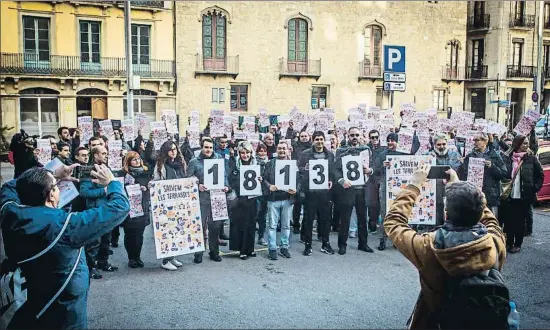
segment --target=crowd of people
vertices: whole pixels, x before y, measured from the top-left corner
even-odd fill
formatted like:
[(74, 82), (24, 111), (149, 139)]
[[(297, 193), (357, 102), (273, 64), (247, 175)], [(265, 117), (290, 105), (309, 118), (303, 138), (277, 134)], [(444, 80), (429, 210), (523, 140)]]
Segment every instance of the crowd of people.
[[(241, 260), (256, 256), (255, 245), (267, 246), (269, 259), (290, 258), (289, 246), (291, 231), (304, 243), (303, 256), (312, 256), (315, 226), (321, 253), (345, 255), (349, 239), (357, 237), (357, 250), (374, 253), (368, 241), (368, 235), (380, 231), (376, 249), (383, 252), (393, 242), (415, 264), (424, 263), (411, 249), (420, 249), (421, 243), (417, 242), (407, 248), (398, 231), (394, 230), (395, 221), (384, 224), (384, 220), (395, 220), (396, 200), (386, 215), (386, 170), (389, 166), (386, 156), (406, 155), (398, 150), (400, 127), (383, 137), (378, 130), (364, 131), (357, 127), (350, 127), (343, 136), (337, 136), (336, 130), (322, 131), (293, 130), (292, 123), (283, 137), (276, 123), (261, 135), (261, 142), (255, 147), (247, 140), (236, 140), (229, 136), (211, 138), (208, 125), (201, 133), (200, 148), (191, 148), (188, 137), (169, 136), (158, 150), (140, 134), (134, 141), (125, 141), (121, 129), (114, 129), (114, 139), (123, 141), (122, 170), (110, 174), (108, 152), (110, 139), (98, 133), (88, 141), (80, 141), (80, 129), (59, 128), (58, 137), (44, 136), (51, 141), (52, 155), (73, 171), (79, 195), (61, 210), (54, 210), (59, 200), (55, 176), (43, 169), (33, 153), (32, 139), (22, 132), (13, 137), (12, 146), (16, 180), (3, 186), (1, 205), (14, 201), (2, 214), (2, 230), (8, 259), (19, 260), (28, 258), (41, 249), (29, 243), (28, 250), (17, 249), (29, 233), (43, 231), (49, 223), (21, 231), (15, 221), (46, 206), (57, 226), (74, 214), (67, 231), (75, 234), (62, 237), (71, 248), (71, 255), (62, 255), (65, 269), (51, 278), (51, 283), (58, 283), (77, 260), (77, 273), (82, 276), (80, 269), (86, 263), (91, 279), (102, 279), (102, 272), (113, 272), (118, 268), (109, 262), (109, 257), (119, 245), (120, 227), (124, 230), (124, 244), (130, 268), (145, 267), (141, 257), (145, 230), (151, 222), (149, 207), (149, 181), (197, 177), (204, 239), (208, 242), (209, 258), (216, 262), (222, 261), (219, 247), (229, 244), (229, 249), (238, 252)], [(456, 137), (454, 132), (435, 132), (430, 130), (430, 154), (434, 157), (437, 165), (448, 165), (460, 180), (467, 181), (470, 158), (485, 158), (482, 191), (487, 210), (477, 207), (473, 227), (484, 216), (487, 221), (498, 218), (500, 227), (490, 229), (498, 234), (502, 226), (506, 235), (506, 250), (513, 254), (521, 250), (524, 236), (532, 233), (532, 209), (536, 192), (542, 187), (543, 170), (536, 156), (537, 142), (533, 132), (530, 136), (508, 133), (501, 136), (476, 131), (473, 151), (466, 154), (464, 140)], [(228, 195), (229, 235), (225, 232), (224, 221), (213, 221), (210, 201), (210, 191), (204, 182), (204, 160), (223, 159), (225, 163), (224, 190)], [(341, 159), (346, 156), (357, 156), (366, 150), (370, 153), (370, 162), (362, 167), (363, 174), (370, 179), (363, 185), (352, 185), (343, 173)], [(262, 195), (253, 199), (240, 194), (240, 168), (244, 165), (260, 165)], [(281, 190), (276, 186), (275, 167), (277, 160), (297, 160), (297, 189)], [(145, 215), (131, 218), (128, 214), (128, 201), (116, 179), (125, 185), (140, 184)], [(328, 189), (309, 189), (309, 161), (328, 160)], [(449, 189), (445, 189), (446, 180), (437, 180), (436, 226), (443, 226), (449, 216)], [(161, 259), (160, 267), (173, 272), (184, 264), (175, 257)], [(44, 297), (51, 297), (59, 284), (46, 288), (36, 287), (44, 292)], [(336, 251), (331, 247), (330, 231), (338, 233)], [(415, 134), (410, 155), (417, 154), (420, 144)], [(203, 262), (203, 252), (194, 253), (194, 264)], [(414, 233), (427, 230), (424, 225), (413, 228)], [(41, 275), (39, 262), (31, 268)], [(52, 230), (49, 243), (58, 241)], [(29, 205), (28, 209), (16, 209), (18, 204)], [(44, 305), (39, 300), (33, 307)], [(505, 251), (498, 251), (500, 259)]]

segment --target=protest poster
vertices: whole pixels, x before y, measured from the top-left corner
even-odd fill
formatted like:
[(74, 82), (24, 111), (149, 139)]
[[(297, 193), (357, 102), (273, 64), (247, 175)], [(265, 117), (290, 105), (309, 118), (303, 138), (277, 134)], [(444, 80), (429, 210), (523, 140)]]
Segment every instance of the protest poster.
[(82, 117), (78, 117), (78, 128), (81, 130), (80, 135), (81, 143), (83, 144), (87, 144), (90, 139), (91, 138), (92, 138), (94, 134), (93, 129), (93, 121), (91, 116), (80, 116)]
[(142, 204), (142, 192), (140, 184), (134, 184), (130, 185), (125, 186), (130, 204), (130, 210), (129, 215), (131, 219), (136, 217), (143, 216), (144, 212)]
[(224, 188), (225, 184), (225, 180), (226, 176), (225, 171), (224, 159), (221, 158), (217, 159), (205, 159), (203, 164), (203, 171), (204, 185), (207, 189), (212, 190), (219, 190)]
[(155, 150), (160, 150), (161, 147), (164, 142), (168, 140), (168, 136), (164, 122), (160, 121), (156, 121), (150, 123), (151, 132)]
[(430, 151), (431, 147), (430, 140), (430, 136), (429, 132), (421, 132), (417, 134), (417, 135), (420, 145), (420, 146), (416, 154), (419, 155), (424, 155)]
[(540, 118), (540, 114), (534, 110), (530, 108), (527, 112), (516, 125), (513, 131), (519, 134), (526, 136), (530, 133), (532, 128)]
[(172, 110), (166, 109), (161, 111), (161, 119), (165, 124), (165, 128), (166, 126), (167, 133), (174, 134), (180, 133), (178, 132), (178, 128), (177, 117), (175, 110)]
[(233, 136), (234, 138), (234, 140), (247, 140), (248, 138), (248, 132), (242, 130), (238, 130), (236, 131), (235, 131)]
[(188, 136), (189, 146), (192, 148), (200, 148), (200, 131), (199, 127), (189, 126), (187, 130)]
[[(397, 195), (408, 185), (416, 169), (423, 164), (428, 164), (435, 165), (435, 158), (428, 156), (406, 156), (386, 156), (386, 160), (390, 162), (390, 168), (386, 169), (386, 211), (388, 212)], [(416, 224), (435, 225), (436, 219), (436, 180), (427, 180), (421, 187), (420, 195), (413, 207), (409, 224)]]
[(190, 111), (189, 126), (194, 127), (200, 127), (200, 115), (199, 111), (195, 110)]
[[(289, 123), (290, 119), (288, 116), (284, 116), (280, 115), (282, 116), (278, 116), (278, 123), (280, 126), (280, 133), (282, 137), (285, 137), (288, 129), (289, 127)], [(313, 126), (313, 125), (314, 124), (310, 125)]]
[(224, 118), (223, 114), (220, 116), (211, 116), (210, 131), (210, 136), (213, 138), (219, 137), (223, 137), (225, 134)]
[(223, 117), (224, 123), (224, 132), (227, 137), (231, 137), (233, 133), (233, 117), (231, 116), (226, 115)]
[(481, 190), (483, 187), (485, 160), (484, 158), (476, 158), (470, 157), (468, 161), (468, 168), (467, 181), (473, 184)]
[(135, 116), (135, 126), (138, 132), (138, 135), (140, 132), (142, 136), (146, 136), (149, 134), (146, 134), (147, 122), (148, 121), (147, 118), (146, 114), (142, 113), (136, 113)]
[(109, 142), (108, 154), (108, 165), (111, 170), (115, 171), (122, 170), (122, 140), (114, 140)]
[(198, 187), (196, 178), (186, 178), (173, 180), (151, 181), (150, 186), (151, 208), (156, 254), (157, 259), (204, 251), (205, 247), (201, 217)]
[(40, 164), (44, 165), (51, 161), (52, 159), (52, 150), (50, 142), (50, 139), (37, 139), (37, 147), (35, 151), (37, 160)]
[(110, 140), (114, 140), (114, 132), (111, 120), (109, 119), (105, 120), (99, 121), (100, 131), (101, 129), (101, 135), (105, 136)]
[[(57, 207), (59, 209), (63, 208), (66, 205), (79, 195), (79, 191), (76, 187), (72, 181), (63, 180), (56, 183), (59, 190), (59, 201)], [(59, 158), (55, 158), (50, 161), (44, 165), (44, 168), (50, 171), (55, 173), (58, 169), (64, 166), (64, 165)]]
[(228, 213), (226, 193), (222, 190), (210, 190), (211, 209), (212, 213), (212, 221), (221, 221), (229, 219)]
[(124, 119), (122, 120), (121, 121), (121, 126), (120, 130), (121, 130), (124, 136), (125, 141), (131, 141), (135, 140), (136, 137), (134, 127), (134, 123), (133, 119)]
[(398, 137), (398, 144), (396, 150), (396, 151), (401, 152), (408, 154), (410, 154), (412, 149), (413, 143), (414, 130), (407, 128), (403, 128), (399, 130)]
[(249, 136), (252, 135), (254, 135), (256, 131), (256, 128), (255, 117), (251, 116), (244, 116), (243, 119), (242, 127), (243, 131), (247, 132)]
[(307, 167), (309, 175), (309, 190), (324, 190), (329, 189), (329, 165), (327, 159), (313, 159), (308, 162)]
[(270, 122), (269, 119), (269, 115), (268, 115), (266, 110), (264, 109), (260, 109), (259, 112), (259, 120), (258, 122), (260, 127), (264, 128), (269, 126)]
[(474, 139), (475, 135), (479, 133), (476, 131), (470, 130), (465, 132), (467, 136), (465, 140), (464, 147), (464, 156), (465, 156), (472, 152), (475, 146)]
[(224, 114), (224, 110), (220, 109), (211, 109), (210, 114), (211, 118), (213, 116), (219, 116), (217, 117), (222, 116), (223, 118)]
[(389, 125), (386, 123), (382, 122), (380, 125), (379, 131), (380, 135), (380, 140), (379, 142), (381, 146), (387, 146), (387, 137), (392, 131), (394, 127), (393, 128), (393, 124)]

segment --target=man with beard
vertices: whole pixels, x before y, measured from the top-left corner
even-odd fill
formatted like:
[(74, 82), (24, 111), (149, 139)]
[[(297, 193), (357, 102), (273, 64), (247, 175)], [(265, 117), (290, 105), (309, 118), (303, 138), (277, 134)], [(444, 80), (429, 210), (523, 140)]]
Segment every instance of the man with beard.
[[(376, 232), (378, 219), (380, 212), (380, 200), (379, 196), (380, 184), (380, 178), (376, 176), (371, 176), (369, 180), (366, 184), (366, 190), (368, 217), (368, 228), (370, 232)], [(372, 150), (372, 156), (370, 159), (371, 166), (372, 168), (379, 154), (387, 149), (380, 145), (380, 134), (378, 130), (371, 130), (368, 134), (369, 141), (367, 145)]]
[[(303, 254), (309, 257), (312, 253), (312, 240), (313, 220), (316, 218), (319, 224), (319, 230), (318, 234), (321, 238), (322, 242), (322, 246), (321, 251), (331, 255), (335, 253), (330, 244), (329, 239), (330, 227), (331, 195), (332, 179), (330, 175), (334, 160), (334, 157), (331, 151), (324, 147), (325, 142), (324, 133), (320, 131), (315, 131), (312, 136), (313, 142), (313, 147), (304, 151), (300, 159), (298, 166), (300, 172), (301, 190), (305, 191), (305, 200), (304, 207), (305, 209), (302, 230), (305, 247)], [(309, 161), (323, 159), (328, 160), (328, 168), (324, 171), (325, 180), (328, 180), (328, 189), (309, 190)]]
[(65, 165), (69, 166), (73, 164), (72, 160), (70, 159), (71, 157), (70, 145), (64, 142), (59, 142), (58, 144), (59, 152), (57, 158)]
[[(457, 151), (451, 150), (447, 147), (447, 136), (442, 133), (435, 135), (433, 139), (434, 143), (434, 148), (431, 154), (436, 160), (436, 165), (448, 165), (455, 171), (457, 171), (460, 165), (459, 155)], [(444, 209), (445, 187), (445, 180), (440, 179), (436, 180), (437, 189), (436, 202), (436, 212), (437, 216), (436, 221), (436, 225), (442, 225), (444, 222)]]
[[(301, 131), (299, 137), (299, 141), (293, 143), (293, 149), (291, 158), (298, 161), (301, 157), (305, 150), (311, 148), (312, 144), (311, 144), (308, 132), (304, 131)], [(300, 234), (300, 218), (302, 206), (302, 202), (301, 198), (297, 198), (294, 204), (293, 209), (293, 222), (294, 234)], [(304, 204), (304, 217), (305, 219), (306, 207)], [(304, 235), (302, 230), (302, 240)]]
[[(342, 158), (346, 156), (359, 156), (361, 152), (367, 150), (370, 152), (369, 146), (362, 146), (358, 143), (362, 132), (356, 127), (351, 127), (348, 131), (349, 145), (338, 149), (336, 155), (333, 169), (334, 173), (334, 178), (338, 183), (335, 187), (334, 193), (339, 195), (341, 215), (341, 221), (338, 239), (339, 254), (343, 256), (346, 252), (351, 216), (354, 206), (356, 211), (358, 220), (358, 250), (370, 253), (374, 252), (367, 244), (368, 233), (366, 216), (365, 195), (365, 185), (352, 186), (351, 183), (344, 178), (343, 171)], [(372, 173), (372, 169), (363, 167), (364, 174), (369, 175)]]
[(277, 147), (275, 144), (274, 136), (272, 133), (269, 133), (265, 134), (264, 139), (263, 141), (267, 148), (268, 156), (269, 160), (277, 157)]
[(380, 242), (378, 248), (379, 252), (385, 250), (386, 246), (387, 235), (384, 229), (383, 221), (386, 215), (386, 188), (387, 186), (386, 169), (390, 167), (390, 162), (386, 160), (386, 156), (397, 155), (408, 155), (404, 153), (396, 151), (398, 144), (398, 133), (390, 133), (387, 137), (387, 148), (379, 153), (375, 159), (373, 176), (381, 183), (379, 191), (380, 209), (382, 219), (381, 234)]
[[(96, 268), (104, 271), (113, 272), (118, 270), (118, 267), (110, 265), (108, 261), (109, 255), (109, 247), (111, 239), (111, 231), (101, 236), (99, 244), (93, 242), (87, 245), (86, 249), (90, 251), (89, 254), (94, 260), (91, 264), (96, 264)], [(80, 196), (86, 199), (86, 205), (87, 209), (90, 209), (103, 206), (107, 201), (107, 195), (105, 187), (97, 183), (87, 180), (83, 180), (80, 184)], [(96, 146), (91, 150), (92, 160), (92, 164), (103, 165), (107, 165), (108, 153), (106, 148), (102, 146)]]
[(71, 136), (70, 131), (68, 127), (60, 127), (57, 131), (59, 139), (58, 146), (58, 150), (61, 150), (61, 143), (65, 143), (69, 145), (70, 152), (76, 149), (80, 144), (80, 130), (78, 129), (75, 130), (72, 137)]

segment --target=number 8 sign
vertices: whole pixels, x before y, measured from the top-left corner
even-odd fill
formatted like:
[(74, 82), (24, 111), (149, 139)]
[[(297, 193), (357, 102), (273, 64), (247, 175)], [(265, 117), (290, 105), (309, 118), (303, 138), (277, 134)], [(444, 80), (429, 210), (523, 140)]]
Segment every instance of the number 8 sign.
[(262, 194), (261, 185), (258, 179), (260, 171), (260, 165), (241, 165), (239, 174), (240, 180), (240, 196), (258, 196)]
[(346, 156), (342, 158), (342, 164), (343, 178), (348, 181), (353, 185), (364, 185), (365, 183), (364, 179), (363, 166), (363, 161), (361, 156)]

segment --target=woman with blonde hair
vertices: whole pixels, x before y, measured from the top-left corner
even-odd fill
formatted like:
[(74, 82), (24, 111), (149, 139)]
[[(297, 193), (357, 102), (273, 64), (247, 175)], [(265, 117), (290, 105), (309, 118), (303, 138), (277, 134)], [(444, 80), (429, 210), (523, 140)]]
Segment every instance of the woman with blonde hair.
[(145, 166), (141, 157), (136, 151), (129, 151), (126, 155), (123, 162), (124, 182), (124, 186), (139, 184), (142, 192), (141, 203), (143, 210), (143, 215), (132, 217), (129, 214), (121, 226), (124, 228), (124, 245), (127, 252), (129, 261), (127, 265), (131, 268), (145, 267), (141, 258), (141, 253), (143, 242), (143, 236), (145, 228), (149, 225), (150, 221), (149, 206), (150, 197), (147, 186), (150, 180), (150, 176), (148, 172), (148, 168)]
[[(239, 143), (238, 148), (238, 156), (230, 160), (230, 171), (228, 176), (230, 188), (235, 191), (238, 197), (236, 202), (232, 209), (230, 225), (230, 238), (229, 249), (235, 251), (240, 251), (240, 259), (245, 260), (249, 257), (255, 257), (256, 253), (254, 252), (255, 232), (256, 200), (247, 196), (241, 196), (240, 187), (240, 176), (241, 166), (246, 165), (257, 165), (256, 159), (252, 156), (253, 148), (249, 141), (244, 141)], [(257, 182), (258, 186), (261, 183)]]

